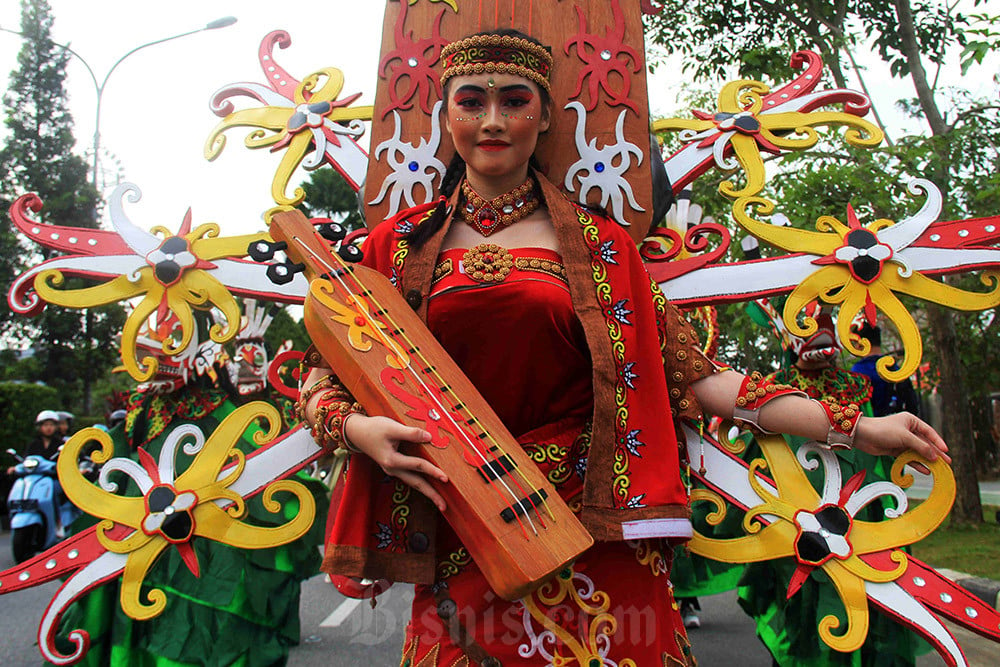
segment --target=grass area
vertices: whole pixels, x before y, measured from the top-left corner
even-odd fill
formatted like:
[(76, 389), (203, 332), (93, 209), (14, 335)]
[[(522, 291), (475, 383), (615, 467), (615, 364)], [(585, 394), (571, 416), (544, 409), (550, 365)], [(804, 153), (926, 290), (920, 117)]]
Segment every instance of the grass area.
[(994, 506), (984, 506), (984, 516), (986, 523), (975, 526), (952, 526), (949, 518), (930, 536), (913, 545), (912, 551), (917, 558), (936, 568), (945, 568), (1000, 581), (1000, 526), (996, 522), (996, 514), (1000, 507)]

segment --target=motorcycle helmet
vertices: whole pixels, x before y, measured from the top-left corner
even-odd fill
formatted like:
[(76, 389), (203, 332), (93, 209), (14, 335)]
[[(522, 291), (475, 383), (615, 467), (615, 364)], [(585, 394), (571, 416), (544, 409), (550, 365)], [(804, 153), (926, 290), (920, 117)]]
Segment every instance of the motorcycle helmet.
[(108, 427), (113, 428), (124, 421), (125, 421), (127, 414), (124, 409), (119, 409), (114, 411), (109, 415), (108, 420)]
[(56, 413), (59, 421), (64, 421), (71, 422), (75, 417), (72, 413), (65, 411), (59, 411)]
[(56, 423), (60, 421), (60, 415), (56, 411), (50, 410), (43, 410), (37, 414), (35, 421), (36, 425), (41, 423), (45, 421), (52, 421)]

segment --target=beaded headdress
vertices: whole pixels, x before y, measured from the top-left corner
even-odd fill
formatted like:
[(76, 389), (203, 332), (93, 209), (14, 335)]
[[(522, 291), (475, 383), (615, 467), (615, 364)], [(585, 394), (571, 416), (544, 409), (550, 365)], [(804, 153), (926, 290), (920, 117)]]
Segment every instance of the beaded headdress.
[(532, 81), (547, 91), (551, 92), (549, 80), (552, 64), (551, 54), (545, 47), (522, 38), (506, 35), (475, 35), (451, 43), (442, 50), (441, 55), (444, 62), (444, 68), (441, 78), (442, 85), (451, 77), (455, 76), (486, 73), (503, 73), (521, 76)]

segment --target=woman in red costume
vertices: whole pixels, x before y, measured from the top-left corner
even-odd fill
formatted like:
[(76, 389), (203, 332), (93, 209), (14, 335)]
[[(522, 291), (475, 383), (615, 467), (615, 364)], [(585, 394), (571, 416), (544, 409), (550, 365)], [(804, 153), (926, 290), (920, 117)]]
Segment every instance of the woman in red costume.
[(403, 659), (405, 665), (683, 665), (694, 664), (669, 581), (671, 545), (691, 537), (686, 492), (681, 482), (676, 419), (707, 413), (738, 418), (755, 426), (883, 455), (913, 448), (928, 458), (947, 457), (945, 444), (931, 428), (910, 414), (869, 419), (847, 406), (829, 406), (716, 365), (701, 354), (694, 332), (651, 281), (627, 232), (607, 216), (572, 203), (535, 167), (533, 156), (538, 136), (549, 128), (551, 56), (543, 46), (516, 31), (497, 31), (456, 41), (443, 50), (444, 122), (457, 152), (444, 178), (438, 203), (406, 211), (375, 228), (365, 243), (364, 262), (389, 276), (595, 538), (595, 546), (560, 574), (520, 601), (508, 603), (495, 595), (439, 512), (445, 503), (427, 480), (447, 483), (446, 474), (423, 459), (408, 455), (400, 445), (430, 441), (430, 434), (383, 417), (367, 417), (321, 363), (308, 374), (302, 395), (311, 422), (322, 404), (321, 439), (353, 451), (340, 502), (329, 531), (323, 568), (331, 574), (417, 583)]

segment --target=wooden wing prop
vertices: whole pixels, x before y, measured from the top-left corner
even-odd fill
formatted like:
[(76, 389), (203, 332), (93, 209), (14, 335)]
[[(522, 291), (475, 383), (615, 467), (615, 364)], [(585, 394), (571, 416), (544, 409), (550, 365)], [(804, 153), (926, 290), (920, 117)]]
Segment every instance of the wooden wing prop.
[(652, 212), (649, 125), (641, 12), (639, 0), (579, 0), (575, 2), (510, 2), (503, 0), (483, 0), (479, 2), (387, 2), (383, 27), (382, 52), (371, 136), (372, 155), (366, 181), (367, 216), (369, 226), (373, 226), (402, 209), (431, 201), (454, 150), (440, 123), (440, 50), (449, 42), (483, 30), (513, 27), (528, 33), (551, 48), (554, 61), (552, 85), (553, 117), (550, 129), (540, 138), (536, 156), (551, 182), (562, 185), (571, 198), (605, 207), (619, 222), (628, 225), (637, 243), (649, 228)]

